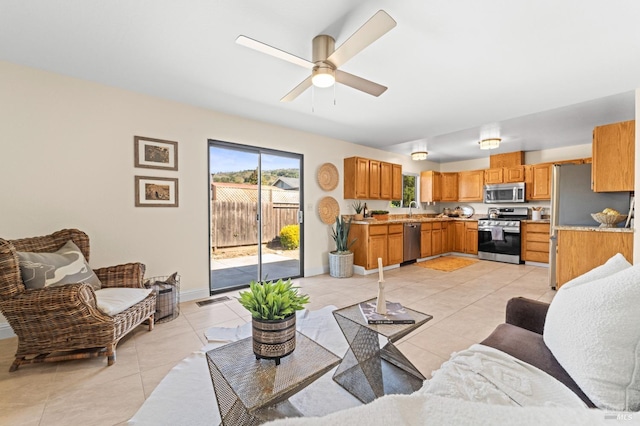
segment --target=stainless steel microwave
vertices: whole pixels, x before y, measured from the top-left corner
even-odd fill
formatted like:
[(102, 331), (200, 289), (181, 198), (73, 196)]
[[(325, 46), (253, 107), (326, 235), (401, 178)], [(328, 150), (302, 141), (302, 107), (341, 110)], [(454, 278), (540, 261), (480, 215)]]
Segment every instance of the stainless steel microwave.
[(514, 203), (525, 202), (525, 183), (509, 183), (501, 184), (485, 185), (484, 190), (484, 203), (492, 204), (497, 203)]

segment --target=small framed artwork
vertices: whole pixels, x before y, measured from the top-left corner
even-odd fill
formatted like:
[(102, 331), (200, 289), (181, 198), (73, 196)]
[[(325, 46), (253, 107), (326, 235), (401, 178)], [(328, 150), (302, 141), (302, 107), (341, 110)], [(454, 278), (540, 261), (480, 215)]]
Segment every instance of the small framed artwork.
[(174, 178), (135, 176), (135, 207), (178, 207), (178, 179)]
[(163, 140), (143, 137), (138, 136), (134, 136), (135, 163), (135, 167), (171, 170), (178, 171), (178, 157), (177, 142)]

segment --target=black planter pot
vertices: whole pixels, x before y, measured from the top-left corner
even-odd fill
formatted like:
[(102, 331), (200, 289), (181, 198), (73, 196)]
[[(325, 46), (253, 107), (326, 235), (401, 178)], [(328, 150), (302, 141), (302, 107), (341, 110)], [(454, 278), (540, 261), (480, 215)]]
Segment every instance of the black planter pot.
[(295, 348), (296, 322), (296, 316), (295, 313), (281, 320), (264, 320), (252, 318), (253, 351), (257, 359), (274, 359), (277, 366), (280, 364), (280, 359), (292, 353)]

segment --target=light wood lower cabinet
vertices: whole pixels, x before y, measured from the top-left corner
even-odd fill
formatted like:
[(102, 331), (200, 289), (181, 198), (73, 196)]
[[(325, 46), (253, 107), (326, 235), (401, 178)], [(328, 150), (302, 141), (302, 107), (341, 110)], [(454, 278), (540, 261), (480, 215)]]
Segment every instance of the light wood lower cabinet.
[(548, 223), (522, 223), (521, 232), (521, 259), (527, 261), (545, 263), (549, 263), (549, 248), (550, 226)]
[(388, 264), (392, 265), (395, 264), (399, 264), (403, 262), (403, 224), (388, 224), (387, 245), (387, 254)]
[(432, 256), (438, 255), (443, 253), (442, 242), (442, 223), (438, 222), (436, 223), (432, 223), (432, 236), (431, 240), (432, 248)]
[(432, 223), (423, 222), (421, 225), (421, 252), (420, 256), (423, 258), (432, 256)]
[(633, 232), (612, 232), (589, 230), (582, 231), (578, 230), (558, 230), (556, 266), (556, 285), (557, 289), (572, 279), (602, 264), (617, 253), (622, 253), (629, 262), (633, 264)]
[(349, 240), (356, 238), (356, 241), (350, 250), (354, 253), (354, 265), (363, 266), (366, 270), (378, 268), (378, 258), (383, 258), (383, 266), (398, 264), (403, 261), (403, 224), (373, 224), (369, 225), (357, 224), (352, 224), (350, 229)]
[(461, 252), (461, 253), (465, 251), (465, 226), (464, 222), (453, 222), (453, 227), (454, 231), (452, 251), (457, 252)]
[(467, 221), (469, 222), (464, 222), (465, 226), (465, 248), (464, 253), (471, 254), (478, 254), (478, 221)]

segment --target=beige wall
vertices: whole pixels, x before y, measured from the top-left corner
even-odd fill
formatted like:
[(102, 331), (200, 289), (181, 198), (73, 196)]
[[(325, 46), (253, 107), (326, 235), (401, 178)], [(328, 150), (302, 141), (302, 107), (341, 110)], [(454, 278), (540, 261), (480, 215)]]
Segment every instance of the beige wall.
[[(3, 162), (0, 173), (3, 183), (0, 193), (3, 201), (0, 234), (4, 239), (46, 234), (65, 227), (76, 227), (88, 233), (92, 241), (91, 264), (96, 267), (137, 260), (147, 264), (147, 277), (180, 271), (183, 298), (208, 297), (209, 251), (207, 140), (214, 139), (299, 153), (304, 155), (305, 225), (305, 271), (308, 276), (328, 271), (327, 253), (332, 247), (328, 226), (319, 221), (317, 203), (321, 197), (329, 195), (339, 201), (343, 213), (352, 213), (351, 201), (343, 201), (342, 185), (330, 192), (321, 191), (315, 177), (319, 166), (327, 161), (336, 164), (342, 177), (342, 158), (357, 155), (403, 164), (405, 170), (419, 172), (419, 168), (409, 157), (211, 111), (0, 61), (0, 117), (4, 118), (0, 131)], [(179, 141), (179, 172), (133, 168), (133, 135)], [(179, 208), (134, 208), (134, 175), (179, 177)], [(385, 202), (373, 202), (371, 208), (387, 206)]]

